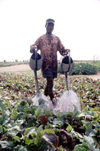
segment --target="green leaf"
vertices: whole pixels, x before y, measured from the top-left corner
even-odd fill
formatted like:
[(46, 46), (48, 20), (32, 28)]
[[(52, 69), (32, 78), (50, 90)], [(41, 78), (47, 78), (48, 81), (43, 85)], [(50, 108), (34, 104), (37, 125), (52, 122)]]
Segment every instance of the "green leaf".
[(94, 129), (92, 129), (92, 125), (89, 125), (87, 128), (86, 133), (84, 133), (88, 136), (93, 137), (91, 136), (96, 136), (97, 131)]
[(36, 129), (32, 127), (28, 128), (26, 128), (24, 134), (27, 138), (28, 137), (31, 135), (32, 136), (37, 135)]
[(20, 137), (16, 136), (12, 136), (12, 138), (13, 138), (15, 142), (21, 142), (21, 141)]
[(11, 141), (7, 142), (9, 141), (0, 141), (0, 144), (3, 149), (6, 148), (12, 148), (13, 146), (13, 142)]
[(77, 117), (79, 115), (79, 111), (78, 111), (76, 106), (74, 104), (74, 108), (73, 117)]
[(44, 109), (40, 107), (38, 107), (35, 111), (35, 115), (37, 118), (42, 115), (44, 114)]
[(3, 133), (3, 128), (1, 124), (0, 127), (0, 134)]
[(68, 133), (70, 133), (72, 129), (72, 126), (69, 124), (66, 129)]
[(85, 143), (83, 144), (76, 145), (73, 151), (90, 151), (90, 150), (88, 146), (89, 145)]
[(84, 136), (84, 139), (87, 143), (89, 147), (89, 149), (94, 151), (95, 149), (95, 143), (92, 137), (88, 136)]
[(5, 110), (3, 110), (2, 115), (0, 117), (0, 124), (3, 125), (4, 123), (4, 125), (8, 122), (9, 118), (9, 116), (7, 115)]
[(4, 101), (0, 100), (0, 109), (5, 110), (6, 108), (6, 107), (3, 102)]
[(21, 145), (17, 145), (14, 149), (14, 151), (31, 151), (26, 147)]
[(20, 126), (16, 125), (13, 126), (7, 129), (7, 134), (12, 136), (16, 136), (19, 131), (21, 131)]
[(55, 128), (60, 127), (63, 125), (63, 121), (59, 120), (61, 119), (55, 118), (53, 121), (53, 125), (51, 125)]
[(11, 119), (12, 119), (16, 120), (18, 116), (18, 111), (17, 113), (16, 109), (13, 109), (11, 113)]
[(40, 131), (41, 135), (44, 135), (45, 133), (50, 134), (55, 134), (54, 130), (52, 129), (45, 129)]
[(35, 111), (35, 116), (38, 117), (39, 117), (39, 116), (41, 112), (39, 108), (38, 107)]
[(34, 144), (34, 139), (30, 139), (26, 137), (24, 139), (26, 145), (29, 145)]

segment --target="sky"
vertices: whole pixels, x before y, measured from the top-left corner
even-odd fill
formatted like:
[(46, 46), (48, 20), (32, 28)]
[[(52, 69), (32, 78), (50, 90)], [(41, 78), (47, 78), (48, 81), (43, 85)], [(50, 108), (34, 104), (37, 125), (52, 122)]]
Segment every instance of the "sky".
[[(46, 19), (51, 18), (55, 20), (55, 25), (53, 33), (54, 34), (59, 37), (65, 47), (71, 50), (71, 57), (75, 60), (100, 60), (100, 0), (0, 0), (0, 61), (6, 60), (9, 61), (20, 60), (18, 61), (25, 60), (29, 60), (30, 56), (31, 56), (30, 51), (30, 45), (34, 43), (38, 37), (46, 33), (45, 27), (45, 23)], [(58, 52), (58, 60), (61, 57)]]

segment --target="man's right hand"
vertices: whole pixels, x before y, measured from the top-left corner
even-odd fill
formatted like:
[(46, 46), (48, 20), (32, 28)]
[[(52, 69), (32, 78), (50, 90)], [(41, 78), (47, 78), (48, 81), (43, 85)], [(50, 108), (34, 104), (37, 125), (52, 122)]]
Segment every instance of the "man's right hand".
[(37, 46), (31, 45), (30, 48), (30, 52), (33, 53), (34, 53), (34, 52), (37, 48)]

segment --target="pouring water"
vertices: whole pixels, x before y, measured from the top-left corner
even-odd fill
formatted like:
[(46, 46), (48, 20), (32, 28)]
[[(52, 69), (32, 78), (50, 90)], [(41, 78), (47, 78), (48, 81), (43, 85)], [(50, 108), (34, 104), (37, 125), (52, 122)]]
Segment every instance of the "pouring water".
[(65, 74), (66, 88), (67, 89), (64, 93), (58, 100), (57, 104), (55, 108), (56, 111), (65, 112), (73, 112), (75, 107), (76, 107), (78, 111), (81, 111), (81, 107), (79, 98), (76, 93), (72, 90), (69, 90), (68, 74), (72, 67), (73, 61), (71, 57), (70, 58), (70, 54), (69, 56), (65, 56), (62, 62), (62, 70), (64, 73)]

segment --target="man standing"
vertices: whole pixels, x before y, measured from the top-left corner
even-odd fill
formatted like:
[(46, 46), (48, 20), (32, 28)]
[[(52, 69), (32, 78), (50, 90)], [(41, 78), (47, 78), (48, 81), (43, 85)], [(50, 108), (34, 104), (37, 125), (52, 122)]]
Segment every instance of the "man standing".
[(33, 53), (35, 49), (41, 51), (41, 55), (43, 63), (42, 66), (42, 73), (44, 78), (46, 78), (47, 82), (46, 89), (45, 87), (44, 93), (46, 96), (50, 96), (51, 101), (52, 101), (54, 104), (56, 100), (55, 100), (53, 92), (53, 84), (54, 78), (57, 78), (57, 51), (59, 51), (61, 55), (65, 55), (66, 54), (70, 51), (69, 49), (65, 49), (60, 40), (58, 37), (52, 34), (54, 27), (54, 23), (56, 22), (52, 19), (48, 19), (47, 21), (46, 19), (46, 26), (45, 24), (46, 30), (46, 34), (43, 35), (36, 40), (35, 44), (31, 45), (30, 48), (30, 52)]

